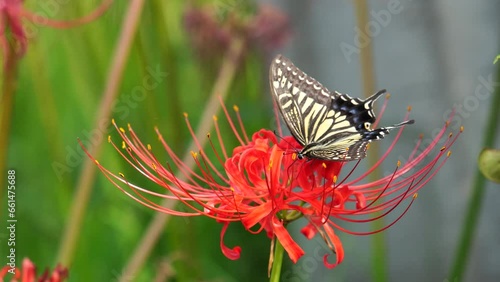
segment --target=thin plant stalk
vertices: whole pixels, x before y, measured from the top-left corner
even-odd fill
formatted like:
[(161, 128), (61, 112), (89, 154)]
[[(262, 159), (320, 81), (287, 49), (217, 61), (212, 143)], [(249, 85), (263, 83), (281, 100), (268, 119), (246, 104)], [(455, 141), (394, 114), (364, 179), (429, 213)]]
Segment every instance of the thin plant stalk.
[[(230, 85), (234, 78), (240, 57), (243, 51), (244, 41), (240, 38), (234, 38), (224, 58), (219, 72), (211, 93), (209, 101), (201, 118), (200, 124), (196, 132), (196, 139), (199, 139), (202, 147), (207, 138), (203, 138), (213, 125), (212, 115), (220, 110), (220, 100), (223, 100), (227, 96)], [(126, 282), (131, 277), (136, 277), (137, 273), (142, 267), (148, 257), (163, 231), (165, 226), (170, 218), (168, 214), (158, 212), (154, 217), (123, 271), (119, 281)], [(198, 146), (192, 141), (183, 158), (183, 163), (188, 167), (193, 167), (195, 163), (190, 151), (196, 151)], [(166, 201), (161, 205), (168, 209), (172, 209), (174, 204), (173, 201)], [(177, 178), (183, 182), (184, 178), (182, 174)]]
[[(485, 193), (485, 188), (487, 180), (482, 174), (476, 166), (476, 172), (472, 184), (473, 189), (470, 196), (466, 215), (465, 216), (464, 223), (458, 244), (454, 261), (449, 274), (449, 281), (457, 282), (462, 281), (465, 272), (467, 268), (467, 261), (469, 257), (478, 222)], [(483, 148), (489, 148), (493, 147), (497, 134), (496, 130), (499, 126), (500, 114), (500, 87), (497, 85), (494, 91), (490, 107), (488, 120), (484, 131)], [(500, 65), (497, 71), (497, 81), (500, 81)]]
[[(107, 82), (99, 108), (95, 125), (96, 129), (103, 121), (109, 121), (110, 119), (113, 104), (118, 94), (119, 86), (122, 80), (125, 66), (138, 26), (145, 0), (132, 0), (123, 21), (121, 33), (117, 43)], [(64, 265), (70, 265), (73, 258), (77, 240), (80, 233), (82, 223), (91, 193), (93, 184), (95, 179), (96, 170), (95, 163), (86, 157), (84, 160), (82, 172), (77, 182), (76, 191), (68, 218), (68, 222), (61, 243), (57, 260), (60, 263)], [(102, 142), (88, 149), (93, 156), (98, 156), (102, 148)]]
[[(386, 249), (386, 237), (383, 231), (375, 234), (371, 235), (372, 241), (372, 275), (373, 281), (383, 282), (388, 280)], [(375, 75), (373, 59), (373, 47), (372, 40), (368, 40), (366, 46), (360, 49), (360, 57), (361, 73), (363, 88), (363, 96), (368, 97), (375, 92)], [(368, 5), (366, 0), (355, 0), (354, 3), (356, 14), (356, 23), (359, 28), (365, 27), (370, 19)], [(367, 159), (369, 167), (373, 166), (380, 158), (380, 150), (378, 145), (376, 142), (370, 144), (370, 147)], [(370, 179), (374, 181), (378, 179), (383, 178), (379, 166), (369, 175)], [(384, 219), (371, 222), (373, 230), (381, 230), (385, 225)]]

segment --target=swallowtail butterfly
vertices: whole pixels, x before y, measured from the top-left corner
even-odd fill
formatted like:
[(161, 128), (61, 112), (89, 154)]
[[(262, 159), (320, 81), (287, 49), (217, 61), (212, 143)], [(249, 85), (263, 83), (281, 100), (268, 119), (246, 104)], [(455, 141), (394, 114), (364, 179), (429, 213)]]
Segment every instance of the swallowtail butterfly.
[(327, 160), (351, 161), (360, 159), (365, 157), (368, 143), (374, 140), (383, 139), (391, 129), (414, 123), (414, 120), (409, 120), (390, 126), (374, 129), (370, 128), (376, 119), (373, 109), (373, 104), (386, 90), (381, 90), (364, 100), (334, 91), (330, 91), (320, 83), (300, 70), (289, 59), (279, 54), (274, 59), (270, 67), (270, 84), (272, 95), (290, 132), (303, 147), (297, 155), (299, 159), (306, 157)]

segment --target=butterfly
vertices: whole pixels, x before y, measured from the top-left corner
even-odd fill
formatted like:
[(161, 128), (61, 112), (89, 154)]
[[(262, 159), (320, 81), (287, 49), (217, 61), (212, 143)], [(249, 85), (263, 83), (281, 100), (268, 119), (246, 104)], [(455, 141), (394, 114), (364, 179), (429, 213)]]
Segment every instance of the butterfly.
[(383, 139), (390, 130), (409, 124), (413, 124), (415, 120), (407, 120), (395, 125), (372, 129), (371, 126), (376, 119), (373, 109), (374, 102), (387, 91), (383, 89), (366, 99), (354, 98), (336, 91), (330, 91), (320, 83), (299, 69), (286, 57), (279, 55), (273, 59), (270, 68), (270, 86), (273, 97), (280, 111), (282, 117), (297, 142), (304, 147), (297, 154), (298, 160), (305, 157), (326, 160), (353, 161), (366, 157), (367, 145), (374, 140)]

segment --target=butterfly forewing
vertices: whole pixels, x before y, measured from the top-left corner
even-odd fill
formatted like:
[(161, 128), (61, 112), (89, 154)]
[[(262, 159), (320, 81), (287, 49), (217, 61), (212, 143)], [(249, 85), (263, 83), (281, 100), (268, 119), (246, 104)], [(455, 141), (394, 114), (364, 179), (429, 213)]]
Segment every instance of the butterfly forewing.
[(328, 117), (331, 100), (331, 95), (328, 89), (293, 65), (290, 60), (282, 56), (277, 56), (272, 64), (270, 71), (270, 77), (271, 91), (285, 122), (289, 128), (292, 134), (301, 145), (308, 144), (315, 140), (317, 135), (328, 131), (334, 122), (332, 116)]
[(381, 90), (365, 100), (350, 97), (349, 95), (330, 91), (320, 83), (300, 70), (289, 59), (279, 54), (272, 62), (270, 70), (270, 83), (272, 95), (279, 109), (281, 114), (291, 133), (303, 147), (298, 156), (330, 160), (343, 160), (347, 161), (360, 159), (365, 157), (368, 143), (374, 140), (382, 139), (392, 129), (407, 124), (414, 122), (408, 121), (389, 127), (371, 130), (370, 126), (376, 120), (373, 111), (373, 104), (377, 98), (384, 94), (386, 90)]

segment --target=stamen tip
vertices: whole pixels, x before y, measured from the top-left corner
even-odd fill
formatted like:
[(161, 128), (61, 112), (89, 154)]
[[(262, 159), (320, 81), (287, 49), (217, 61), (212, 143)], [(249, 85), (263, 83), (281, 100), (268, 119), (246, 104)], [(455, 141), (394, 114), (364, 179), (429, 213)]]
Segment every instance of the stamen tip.
[(416, 199), (418, 197), (418, 193), (416, 193), (413, 195), (413, 199)]
[(125, 130), (121, 127), (118, 129), (123, 133), (125, 133)]
[(322, 165), (322, 167), (326, 169), (327, 167), (326, 163), (323, 162)]
[(424, 135), (422, 132), (419, 136), (419, 139), (423, 139)]
[(99, 161), (97, 159), (95, 160), (93, 161), (98, 165), (100, 165)]
[(445, 122), (445, 127), (448, 127), (450, 122), (448, 121)]
[(400, 167), (401, 163), (401, 161), (399, 159), (397, 162), (397, 167)]
[(122, 141), (122, 149), (125, 149), (126, 148), (126, 144), (125, 141)]
[(450, 157), (452, 152), (451, 151), (451, 150), (447, 152), (447, 157)]
[(111, 137), (109, 134), (107, 139), (108, 141), (108, 143), (111, 143)]
[(127, 126), (130, 132), (131, 128), (132, 130), (130, 123), (127, 123)]
[(239, 111), (239, 107), (237, 105), (233, 105), (233, 107), (234, 111), (238, 112)]
[(447, 148), (444, 146), (440, 148), (440, 151), (443, 151)]
[(188, 118), (188, 114), (189, 113), (185, 112), (183, 114), (185, 118)]
[(112, 118), (112, 124), (115, 125), (116, 125), (115, 120), (116, 119)]
[(454, 135), (453, 134), (451, 131), (449, 134), (449, 138), (450, 138)]
[(191, 153), (192, 157), (196, 159), (197, 157), (197, 153), (193, 151), (191, 151)]
[(121, 178), (125, 178), (125, 175), (122, 173), (120, 172), (118, 173)]
[(147, 148), (150, 152), (152, 149), (152, 148), (150, 144), (147, 144)]
[(385, 97), (386, 100), (390, 99), (391, 95), (390, 93), (387, 93)]
[(213, 115), (213, 120), (215, 121), (219, 120), (218, 119), (216, 115)]
[(207, 138), (210, 138), (210, 133), (208, 133), (206, 134)]
[(460, 132), (463, 132), (464, 128), (464, 126), (461, 126), (460, 128)]
[(409, 105), (407, 108), (407, 110), (409, 113), (412, 109), (412, 106)]

